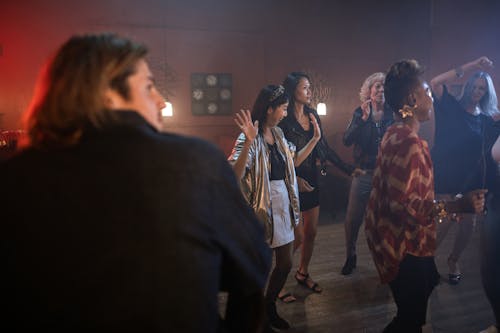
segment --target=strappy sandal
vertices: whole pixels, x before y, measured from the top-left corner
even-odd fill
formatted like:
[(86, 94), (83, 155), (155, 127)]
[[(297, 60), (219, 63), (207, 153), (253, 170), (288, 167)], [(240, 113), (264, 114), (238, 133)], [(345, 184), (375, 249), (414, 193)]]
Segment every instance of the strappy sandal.
[[(322, 292), (322, 288), (320, 287), (318, 283), (314, 282), (308, 273), (307, 274), (301, 273), (298, 269), (295, 275), (295, 278), (298, 283), (299, 284), (307, 288), (316, 293), (320, 293)], [(297, 277), (299, 276), (303, 278), (301, 278)], [(307, 282), (311, 281), (310, 282), (310, 283)]]
[(292, 303), (296, 301), (297, 300), (294, 295), (289, 292), (287, 292), (282, 295), (279, 295), (278, 298), (279, 299), (284, 303)]
[(450, 284), (453, 285), (458, 285), (461, 280), (461, 274), (454, 274), (450, 273), (449, 275), (448, 273), (448, 279)]

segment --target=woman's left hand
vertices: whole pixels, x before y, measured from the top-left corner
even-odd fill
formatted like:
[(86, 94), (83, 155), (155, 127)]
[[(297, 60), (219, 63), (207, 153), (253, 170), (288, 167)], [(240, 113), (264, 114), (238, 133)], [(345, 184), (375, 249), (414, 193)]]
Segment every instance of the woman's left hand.
[(479, 189), (467, 193), (465, 196), (471, 202), (472, 206), (474, 209), (475, 214), (482, 214), (484, 210), (485, 200), (485, 194), (487, 193), (487, 189)]
[(359, 168), (355, 168), (351, 175), (351, 176), (356, 177), (363, 175), (366, 175), (366, 171)]
[(313, 132), (314, 130), (313, 136), (313, 140), (314, 138), (317, 142), (318, 141), (321, 139), (321, 130), (319, 126), (318, 122), (315, 116), (311, 113), (309, 115), (311, 122), (313, 126)]

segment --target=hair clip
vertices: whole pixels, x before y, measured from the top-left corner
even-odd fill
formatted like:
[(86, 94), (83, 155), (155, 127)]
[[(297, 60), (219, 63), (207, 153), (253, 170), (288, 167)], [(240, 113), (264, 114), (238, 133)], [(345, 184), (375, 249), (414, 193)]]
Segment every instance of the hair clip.
[(279, 97), (284, 94), (285, 90), (285, 88), (281, 85), (279, 85), (272, 93), (270, 98), (269, 101), (272, 102), (276, 100)]

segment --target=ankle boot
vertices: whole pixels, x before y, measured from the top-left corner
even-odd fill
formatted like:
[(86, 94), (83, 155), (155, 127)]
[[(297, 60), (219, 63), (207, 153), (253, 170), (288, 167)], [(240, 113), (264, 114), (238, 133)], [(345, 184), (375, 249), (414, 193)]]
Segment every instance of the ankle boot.
[(271, 302), (273, 303), (267, 303), (266, 306), (266, 310), (270, 326), (276, 329), (283, 330), (289, 329), (290, 327), (289, 323), (278, 315), (275, 302)]
[(358, 256), (354, 255), (347, 258), (345, 263), (342, 269), (341, 274), (344, 275), (350, 275), (356, 267), (357, 261), (357, 257)]

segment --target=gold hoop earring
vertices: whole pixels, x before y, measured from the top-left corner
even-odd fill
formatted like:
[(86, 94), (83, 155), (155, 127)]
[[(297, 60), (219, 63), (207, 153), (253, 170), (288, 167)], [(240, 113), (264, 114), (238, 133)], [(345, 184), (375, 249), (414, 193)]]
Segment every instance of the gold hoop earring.
[(408, 117), (412, 117), (414, 116), (414, 112), (413, 112), (417, 107), (417, 105), (411, 106), (409, 106), (405, 104), (402, 109), (401, 109), (398, 111), (402, 118), (404, 119)]

